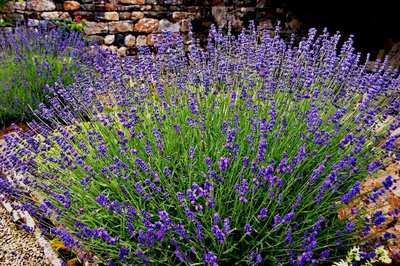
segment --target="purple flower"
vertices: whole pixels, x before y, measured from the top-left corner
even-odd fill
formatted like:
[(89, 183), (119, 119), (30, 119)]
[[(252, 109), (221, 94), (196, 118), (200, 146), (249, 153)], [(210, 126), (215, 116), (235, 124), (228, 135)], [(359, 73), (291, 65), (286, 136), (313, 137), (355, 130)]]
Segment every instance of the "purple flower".
[(250, 158), (247, 156), (246, 155), (243, 159), (243, 163), (242, 168), (245, 169), (246, 169), (250, 161)]
[(277, 169), (277, 173), (285, 172), (286, 170), (286, 165), (288, 160), (288, 156), (287, 152), (284, 152), (284, 156), (282, 160), (280, 161)]
[(381, 162), (379, 161), (375, 161), (368, 165), (367, 169), (370, 173), (375, 169), (381, 166)]
[(167, 166), (164, 167), (164, 172), (167, 177), (170, 177), (171, 176), (171, 172)]
[(220, 218), (218, 214), (219, 213), (215, 213), (213, 216), (213, 223), (214, 225), (218, 225), (220, 220)]
[(129, 254), (130, 250), (129, 248), (123, 248), (123, 247), (119, 249), (119, 253), (118, 256), (121, 261), (126, 261), (126, 256)]
[(257, 161), (260, 162), (264, 161), (265, 157), (265, 154), (267, 150), (267, 143), (266, 139), (262, 139), (259, 143), (258, 151), (257, 156)]
[(184, 201), (185, 194), (181, 192), (177, 192), (176, 195), (178, 200), (183, 203)]
[(196, 250), (195, 247), (192, 246), (190, 249), (192, 253), (196, 254)]
[(224, 221), (224, 232), (226, 236), (229, 236), (230, 234), (230, 222), (229, 218), (225, 218)]
[(245, 204), (249, 201), (244, 197), (240, 197), (239, 199), (239, 203), (240, 202), (244, 204)]
[(206, 159), (205, 157), (205, 161), (209, 170), (210, 168), (211, 170), (212, 164), (211, 158), (207, 157)]
[(225, 134), (227, 130), (227, 127), (228, 125), (226, 121), (223, 121), (222, 126), (222, 134)]
[[(94, 74), (86, 68), (76, 74), (74, 83), (70, 86), (63, 83), (64, 75), (51, 89), (48, 85), (42, 88), (62, 97), (63, 101), (47, 99), (49, 104), (42, 104), (39, 111), (45, 116), (59, 115), (69, 125), (79, 121), (79, 112), (90, 103), (96, 102), (89, 118), (96, 124), (95, 128), (81, 128), (72, 134), (64, 123), (41, 129), (46, 140), (31, 138), (24, 149), (1, 155), (0, 167), (17, 165), (28, 173), (36, 174), (35, 163), (43, 161), (43, 173), (38, 173), (37, 180), (22, 179), (32, 188), (36, 186), (58, 205), (44, 202), (39, 208), (22, 206), (38, 216), (70, 219), (69, 210), (82, 220), (91, 212), (91, 207), (74, 194), (62, 193), (75, 184), (56, 179), (68, 170), (81, 175), (77, 179), (88, 192), (95, 192), (96, 209), (110, 214), (103, 230), (76, 224), (76, 236), (84, 241), (93, 237), (103, 246), (115, 244), (114, 251), (108, 253), (98, 248), (99, 256), (111, 265), (122, 263), (157, 263), (156, 252), (147, 252), (153, 247), (164, 252), (171, 260), (191, 264), (188, 254), (193, 257), (193, 263), (216, 264), (220, 243), (231, 245), (238, 237), (247, 240), (237, 242), (242, 258), (229, 253), (219, 259), (244, 261), (250, 252), (248, 264), (266, 264), (267, 259), (277, 264), (306, 265), (331, 260), (334, 254), (324, 253), (320, 245), (333, 244), (348, 233), (356, 233), (354, 222), (346, 222), (337, 237), (332, 229), (333, 243), (325, 243), (321, 230), (332, 225), (317, 218), (332, 211), (329, 200), (338, 195), (344, 204), (350, 204), (360, 192), (360, 182), (343, 193), (362, 171), (373, 171), (383, 166), (383, 161), (371, 162), (375, 157), (397, 155), (393, 142), (387, 142), (375, 152), (373, 148), (379, 139), (366, 131), (376, 127), (380, 113), (385, 118), (386, 105), (377, 105), (381, 96), (389, 96), (388, 105), (396, 111), (400, 105), (395, 97), (390, 98), (400, 81), (391, 79), (394, 74), (377, 69), (364, 76), (365, 67), (357, 68), (359, 55), (353, 55), (348, 43), (341, 52), (336, 50), (340, 35), (330, 36), (325, 30), (323, 36), (316, 38), (314, 29), (296, 48), (293, 36), (289, 45), (274, 32), (274, 36), (260, 33), (253, 21), (251, 27), (240, 34), (225, 36), (222, 28), (211, 27), (207, 50), (200, 49), (200, 44), (189, 32), (190, 47), (186, 58), (184, 44), (180, 34), (163, 33), (156, 45), (157, 55), (151, 56), (150, 47), (139, 47), (140, 56), (131, 63), (129, 57), (123, 57), (124, 69), (120, 69), (120, 60), (107, 53), (96, 58), (93, 67), (98, 73)], [(399, 208), (390, 218), (380, 211), (366, 220), (360, 235), (370, 233), (373, 225), (383, 226), (395, 219)], [(248, 217), (240, 217), (245, 224), (230, 224), (231, 211), (216, 204), (226, 204), (249, 210)], [(282, 251), (269, 257), (257, 242), (258, 233), (265, 234), (272, 247), (281, 244)], [(23, 195), (18, 185), (1, 180), (2, 194), (8, 197)], [(121, 219), (127, 236), (116, 245), (118, 237), (112, 238), (110, 227)], [(93, 187), (98, 179), (119, 184), (106, 189)], [(379, 188), (364, 199), (372, 202), (383, 196), (383, 189)], [(306, 207), (316, 208), (318, 216), (301, 219)], [(353, 93), (363, 96), (354, 116), (352, 97)], [(389, 177), (382, 183), (385, 189), (392, 189), (394, 179)], [(65, 115), (67, 106), (78, 107), (71, 118)], [(113, 91), (112, 99), (98, 100), (109, 93), (110, 87), (121, 88)], [(53, 143), (60, 147), (60, 153), (47, 154)], [(390, 132), (400, 124), (396, 121), (390, 125)], [(129, 241), (138, 246), (131, 251), (132, 245), (125, 246)], [(179, 163), (186, 157), (190, 165)], [(110, 113), (107, 105), (118, 108)], [(307, 184), (318, 187), (307, 191)], [(336, 157), (338, 148), (345, 153)], [(53, 130), (61, 134), (49, 137)], [(343, 88), (335, 92), (330, 86)], [(93, 53), (81, 53), (85, 58)], [(25, 58), (16, 56), (16, 62)], [(134, 89), (126, 83), (136, 84)], [(140, 212), (126, 202), (131, 202)], [(61, 206), (73, 206), (66, 210)], [(70, 46), (63, 42), (59, 46)]]
[(238, 184), (235, 184), (235, 188), (237, 194), (238, 192), (240, 196), (245, 196), (245, 194), (246, 194), (248, 190), (248, 186), (247, 181), (246, 179), (243, 179), (241, 183), (240, 188)]
[(294, 218), (295, 214), (293, 212), (289, 212), (291, 213), (286, 214), (283, 219), (282, 222), (284, 224), (288, 223), (289, 222)]
[(320, 230), (321, 226), (321, 225), (325, 220), (325, 219), (322, 215), (314, 224), (312, 228), (314, 230), (312, 231), (316, 231)]
[(256, 257), (256, 263), (258, 264), (262, 263), (263, 258), (262, 258), (261, 254), (258, 254)]
[(375, 226), (379, 226), (380, 225), (386, 221), (386, 218), (382, 215), (377, 216), (374, 220), (374, 222), (373, 220)]
[(142, 196), (146, 198), (147, 196), (147, 194), (144, 190), (142, 186), (139, 182), (136, 182), (134, 186), (137, 192)]
[(97, 202), (102, 206), (104, 207), (105, 206), (109, 205), (110, 203), (108, 199), (104, 194), (100, 194), (99, 196), (95, 198), (96, 202)]
[(391, 186), (392, 186), (394, 182), (393, 183), (392, 176), (390, 175), (388, 175), (383, 182), (382, 182), (386, 190), (389, 190)]
[(312, 256), (312, 252), (310, 251), (306, 252), (305, 251), (302, 255), (298, 256), (298, 265), (303, 265), (307, 262), (311, 260)]
[(273, 228), (276, 229), (277, 225), (280, 224), (281, 220), (281, 218), (279, 214), (276, 214), (274, 218), (274, 221)]
[(309, 185), (307, 186), (311, 187), (312, 186), (312, 182), (313, 184), (317, 179), (320, 174), (322, 174), (325, 169), (325, 166), (323, 162), (321, 162), (318, 168), (314, 170), (309, 180), (310, 180)]
[(200, 241), (204, 240), (203, 239), (202, 227), (200, 221), (196, 220), (195, 219), (196, 234), (196, 238)]
[(249, 226), (251, 225), (247, 223), (244, 227), (244, 229), (247, 235), (250, 235), (252, 230), (251, 226)]
[(141, 258), (143, 264), (146, 264), (144, 265), (148, 264), (149, 259), (148, 258), (142, 251), (138, 250), (134, 253), (137, 255), (137, 256)]
[(220, 162), (218, 163), (220, 171), (222, 172), (226, 171), (228, 165), (231, 159), (229, 158), (221, 157)]
[(347, 206), (350, 202), (350, 200), (360, 192), (360, 183), (358, 180), (353, 186), (348, 193), (342, 195), (341, 199)]
[(250, 134), (250, 136), (249, 134), (246, 138), (248, 142), (251, 149), (253, 149), (254, 145), (253, 139), (254, 141), (254, 136)]
[(354, 229), (355, 225), (354, 221), (350, 221), (346, 226), (346, 228), (344, 230), (345, 233), (349, 233)]
[(178, 250), (175, 251), (175, 256), (177, 257), (180, 262), (184, 261), (184, 257), (182, 253)]
[(141, 168), (144, 172), (149, 173), (151, 170), (144, 161), (137, 157), (136, 159), (135, 157), (135, 161), (138, 166), (141, 167)]
[(215, 203), (214, 199), (210, 199), (210, 200), (206, 202), (206, 206), (207, 206), (212, 209), (216, 208), (215, 207)]
[(194, 147), (191, 146), (189, 149), (189, 158), (193, 159), (194, 158), (194, 154), (195, 150)]
[(208, 180), (206, 180), (204, 184), (204, 190), (209, 193), (211, 191), (212, 187), (212, 185), (210, 181)]
[(96, 238), (99, 237), (104, 238), (102, 239), (106, 242), (109, 242), (111, 238), (110, 237), (107, 231), (105, 230), (101, 227), (93, 230), (94, 234), (95, 239)]
[[(234, 116), (234, 120), (237, 127), (239, 127), (240, 123), (239, 121), (239, 117), (237, 113), (235, 113)], [(236, 94), (232, 93), (232, 99), (233, 97), (233, 96)]]
[(323, 261), (327, 259), (328, 258), (330, 254), (330, 250), (325, 250), (321, 252), (321, 260), (323, 260)]
[(198, 101), (196, 97), (195, 98), (195, 94), (191, 94), (191, 95), (188, 99), (189, 107), (192, 113), (196, 115), (200, 114), (199, 113), (198, 106)]
[(284, 240), (285, 240), (287, 244), (287, 248), (289, 249), (291, 245), (293, 239), (292, 238), (292, 230), (288, 229), (290, 230), (286, 230), (288, 231), (286, 232)]
[(219, 228), (217, 225), (213, 225), (212, 228), (212, 232), (219, 241), (220, 244), (223, 244), (224, 242), (225, 235), (224, 234)]
[(258, 216), (257, 215), (258, 219), (266, 218), (266, 217), (268, 210), (266, 208), (262, 208), (259, 215)]
[(195, 220), (196, 217), (195, 216), (193, 213), (194, 212), (192, 212), (188, 209), (185, 210), (186, 215), (189, 219), (190, 220)]
[(296, 199), (296, 202), (292, 205), (291, 209), (294, 211), (295, 210), (302, 199), (302, 194), (299, 194)]
[(234, 145), (234, 148), (232, 152), (232, 155), (235, 161), (236, 161), (236, 156), (238, 153), (240, 149), (240, 144), (236, 142)]
[(231, 129), (229, 130), (228, 130), (227, 134), (226, 143), (230, 143), (233, 142), (234, 139), (236, 134), (236, 129)]
[(254, 161), (251, 163), (252, 165), (251, 169), (252, 173), (256, 173), (258, 165), (257, 166), (257, 162)]
[(177, 132), (179, 136), (182, 135), (181, 130), (181, 129), (180, 125), (176, 124), (174, 124), (174, 128), (176, 132)]
[(396, 235), (394, 234), (388, 233), (390, 232), (385, 232), (384, 237), (386, 239), (393, 238), (391, 237), (396, 238)]
[(175, 232), (179, 234), (180, 234), (180, 236), (184, 239), (188, 241), (190, 239), (189, 236), (184, 228), (184, 225), (180, 224), (178, 225), (172, 225), (172, 227), (174, 231)]
[(161, 221), (163, 221), (166, 226), (172, 225), (171, 224), (171, 219), (169, 217), (168, 213), (166, 211), (160, 210), (158, 213)]
[(152, 157), (153, 156), (151, 147), (151, 143), (149, 139), (146, 139), (146, 143), (145, 148), (146, 154), (150, 157)]
[(194, 192), (190, 189), (187, 190), (187, 195), (190, 201), (190, 203), (194, 205), (194, 203), (195, 205), (197, 201), (197, 197)]
[(206, 253), (204, 256), (204, 263), (210, 264), (214, 266), (217, 266), (217, 258), (214, 253), (210, 251), (211, 252)]
[(293, 158), (291, 165), (292, 169), (293, 168), (302, 161), (305, 157), (305, 152), (306, 144), (303, 145), (299, 147), (297, 156)]
[(248, 257), (248, 259), (251, 263), (253, 261), (255, 253), (254, 251), (251, 251)]
[(31, 228), (33, 227), (26, 225), (28, 224), (22, 224), (21, 227), (21, 229), (25, 230), (27, 232), (33, 232), (34, 228)]

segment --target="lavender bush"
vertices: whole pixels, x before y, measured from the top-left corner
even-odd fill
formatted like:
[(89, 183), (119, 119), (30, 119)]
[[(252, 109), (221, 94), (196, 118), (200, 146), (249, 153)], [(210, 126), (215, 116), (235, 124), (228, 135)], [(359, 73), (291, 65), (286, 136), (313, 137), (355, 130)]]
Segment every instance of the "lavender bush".
[[(52, 98), (50, 107), (41, 106), (37, 114), (45, 119), (58, 121), (50, 125), (33, 124), (38, 136), (5, 135), (8, 152), (1, 160), (3, 169), (15, 168), (20, 175), (1, 180), (1, 193), (22, 203), (21, 207), (37, 217), (44, 234), (60, 238), (67, 247), (86, 251), (84, 260), (107, 265), (302, 265), (331, 263), (345, 257), (348, 251), (355, 243), (364, 249), (366, 259), (375, 257), (374, 249), (395, 240), (393, 233), (380, 238), (370, 230), (374, 226), (390, 227), (396, 225), (398, 210), (383, 212), (367, 204), (351, 210), (351, 214), (339, 220), (337, 213), (361, 196), (366, 203), (375, 202), (394, 186), (392, 177), (388, 177), (382, 185), (369, 193), (360, 194), (363, 179), (395, 160), (398, 150), (394, 143), (398, 136), (388, 137), (400, 124), (394, 111), (398, 108), (399, 79), (396, 72), (379, 65), (369, 73), (367, 65), (359, 64), (360, 55), (354, 53), (351, 37), (338, 49), (339, 33), (331, 36), (326, 30), (319, 36), (313, 28), (299, 45), (287, 44), (279, 37), (279, 31), (271, 32), (251, 26), (238, 36), (223, 33), (221, 29), (211, 28), (207, 48), (202, 50), (190, 32), (187, 40), (166, 32), (156, 42), (157, 56), (144, 47), (137, 59), (109, 54), (106, 59), (98, 58), (91, 69), (84, 70), (71, 85), (60, 84), (52, 88), (61, 98)], [(184, 51), (184, 40), (192, 43), (188, 55)], [(78, 114), (85, 113), (85, 122)], [(57, 226), (50, 226), (49, 219)]]
[(30, 28), (20, 25), (11, 30), (1, 29), (0, 34), (0, 68), (2, 69), (0, 77), (0, 125), (8, 124), (26, 120), (30, 120), (34, 117), (31, 110), (37, 109), (40, 103), (45, 102), (46, 96), (55, 97), (49, 91), (47, 86), (54, 86), (55, 82), (66, 85), (73, 83), (73, 76), (74, 72), (80, 71), (81, 64), (77, 68), (77, 61), (86, 62), (88, 56), (81, 53), (87, 45), (85, 38), (80, 34), (76, 32), (68, 33), (62, 28), (57, 28), (53, 25), (48, 23), (40, 24), (37, 29)]

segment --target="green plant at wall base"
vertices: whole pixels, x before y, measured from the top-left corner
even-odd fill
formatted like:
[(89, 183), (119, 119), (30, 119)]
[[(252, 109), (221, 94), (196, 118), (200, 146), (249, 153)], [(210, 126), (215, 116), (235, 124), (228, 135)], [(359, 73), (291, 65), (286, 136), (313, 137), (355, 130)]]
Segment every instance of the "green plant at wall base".
[(5, 19), (0, 19), (0, 27), (7, 26), (13, 26), (13, 23), (11, 21), (3, 20)]
[(6, 0), (0, 0), (0, 9), (7, 6), (8, 5), (8, 1)]
[[(7, 10), (6, 8), (9, 4), (11, 1), (7, 0), (0, 0), (0, 10), (1, 10), (6, 13), (1, 16), (0, 17), (0, 27), (11, 26), (13, 26), (13, 23), (10, 18), (10, 14)], [(18, 2), (24, 2), (24, 0), (18, 0)], [(15, 0), (14, 0), (11, 2), (15, 2)]]
[[(7, 0), (0, 0), (0, 9), (4, 7), (8, 6), (9, 2), (11, 2), (12, 1)], [(26, 2), (23, 0), (12, 0), (13, 3), (14, 2)]]
[(66, 31), (70, 33), (70, 32), (75, 31), (79, 31), (77, 32), (83, 33), (85, 28), (84, 26), (87, 21), (88, 20), (78, 18), (74, 19), (62, 19), (56, 18), (55, 21), (56, 25), (60, 27), (65, 27)]

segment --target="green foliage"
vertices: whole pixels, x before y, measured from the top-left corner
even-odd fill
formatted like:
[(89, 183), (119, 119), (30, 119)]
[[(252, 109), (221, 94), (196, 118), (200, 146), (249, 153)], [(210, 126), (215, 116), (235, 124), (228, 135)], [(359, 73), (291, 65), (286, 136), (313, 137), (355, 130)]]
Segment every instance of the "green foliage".
[(8, 0), (0, 0), (0, 9), (4, 7), (8, 6), (9, 2)]
[(0, 19), (0, 27), (7, 26), (13, 26), (13, 23), (10, 21), (2, 19)]
[(11, 1), (14, 2), (26, 2), (23, 0), (0, 0), (0, 9), (4, 7), (7, 7)]
[(64, 29), (68, 32), (77, 31), (81, 33), (84, 33), (85, 27), (85, 22), (86, 24), (87, 20), (83, 19), (82, 20), (78, 18), (74, 19), (61, 19), (57, 18), (56, 17), (55, 22), (58, 27), (66, 28)]
[[(3, 17), (0, 17), (0, 27), (9, 26), (13, 26), (13, 23), (7, 19), (9, 15), (10, 14), (6, 14), (5, 17), (3, 14)], [(6, 7), (8, 6), (9, 2), (8, 0), (0, 0), (0, 10), (1, 10)]]

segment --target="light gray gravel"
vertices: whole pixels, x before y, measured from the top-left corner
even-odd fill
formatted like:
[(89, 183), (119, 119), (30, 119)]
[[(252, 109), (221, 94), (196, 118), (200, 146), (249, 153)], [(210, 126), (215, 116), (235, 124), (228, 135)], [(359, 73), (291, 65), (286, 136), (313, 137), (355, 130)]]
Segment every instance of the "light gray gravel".
[(43, 266), (51, 265), (45, 257), (43, 250), (38, 244), (35, 236), (33, 233), (29, 233), (19, 227), (11, 218), (10, 214), (0, 203), (0, 266), (21, 266), (25, 265), (30, 266), (34, 265)]

